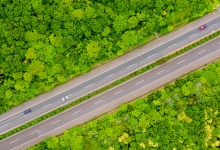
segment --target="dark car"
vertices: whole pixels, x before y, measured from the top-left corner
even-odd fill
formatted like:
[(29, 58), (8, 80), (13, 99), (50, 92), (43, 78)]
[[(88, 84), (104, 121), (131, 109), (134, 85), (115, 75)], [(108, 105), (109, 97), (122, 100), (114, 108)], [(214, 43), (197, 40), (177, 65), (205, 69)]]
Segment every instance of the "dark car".
[(203, 25), (199, 27), (199, 30), (202, 30), (206, 28), (207, 26), (208, 25)]
[(24, 111), (24, 114), (29, 114), (31, 111), (31, 109), (28, 109)]

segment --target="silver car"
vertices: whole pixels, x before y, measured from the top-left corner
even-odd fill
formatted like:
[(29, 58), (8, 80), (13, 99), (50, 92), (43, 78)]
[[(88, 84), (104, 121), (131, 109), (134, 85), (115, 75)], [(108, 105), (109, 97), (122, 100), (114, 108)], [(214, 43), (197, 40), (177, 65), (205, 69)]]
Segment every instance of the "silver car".
[(64, 101), (68, 99), (70, 97), (66, 96), (62, 98), (62, 101)]

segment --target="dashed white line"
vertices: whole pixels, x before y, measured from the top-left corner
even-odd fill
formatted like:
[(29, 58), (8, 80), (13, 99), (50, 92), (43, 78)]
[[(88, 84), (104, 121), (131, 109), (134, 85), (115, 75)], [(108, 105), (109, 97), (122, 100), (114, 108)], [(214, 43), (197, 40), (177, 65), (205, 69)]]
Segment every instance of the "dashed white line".
[(39, 131), (39, 130), (35, 131), (30, 134), (33, 134)]
[(54, 124), (60, 121), (59, 119), (58, 121), (51, 123)]
[(199, 54), (205, 51), (204, 49), (203, 51), (202, 51), (196, 54)]
[(75, 114), (81, 111), (80, 109), (79, 111), (72, 113)]
[(135, 65), (136, 64), (133, 64), (127, 67), (125, 68), (129, 68)]
[(144, 81), (143, 79), (142, 81), (140, 81), (134, 84), (138, 84)]
[(163, 70), (157, 73), (155, 74), (159, 74), (165, 71), (166, 70)]
[(84, 87), (87, 88), (93, 85), (92, 83), (91, 85)]
[(218, 24), (215, 24), (209, 27), (210, 28), (211, 28), (216, 25)]
[(149, 58), (155, 55), (154, 53), (153, 55), (152, 55), (146, 58)]
[(196, 35), (195, 33), (194, 35), (193, 35), (187, 38), (190, 38)]
[(112, 74), (106, 77), (107, 78), (108, 78), (114, 75), (115, 74)]
[(45, 108), (51, 105), (52, 104), (49, 104), (43, 107), (44, 108)]
[(170, 48), (176, 45), (177, 44), (174, 44), (168, 47), (169, 48)]
[(8, 125), (9, 124), (6, 124), (2, 126), (0, 127), (2, 128)]
[(123, 91), (122, 89), (121, 91), (114, 93), (117, 94)]
[(99, 101), (93, 104), (95, 104), (100, 103), (102, 100)]
[(185, 61), (185, 60), (181, 61), (176, 64), (179, 64)]
[(18, 139), (14, 141), (10, 143), (10, 144), (14, 143), (18, 141)]

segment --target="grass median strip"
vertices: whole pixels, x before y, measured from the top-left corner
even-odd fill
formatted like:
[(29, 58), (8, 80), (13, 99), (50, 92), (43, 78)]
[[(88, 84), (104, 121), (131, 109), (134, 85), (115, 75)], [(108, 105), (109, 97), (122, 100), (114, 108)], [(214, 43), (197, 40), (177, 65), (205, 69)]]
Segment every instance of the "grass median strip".
[(156, 67), (157, 66), (162, 64), (176, 57), (177, 56), (182, 54), (190, 50), (191, 50), (197, 46), (198, 46), (220, 35), (220, 31), (218, 31), (188, 46), (179, 50), (174, 53), (162, 58), (151, 64), (126, 76), (96, 91), (89, 94), (70, 103), (66, 105), (61, 107), (33, 120), (29, 122), (2, 135), (0, 135), (0, 140), (4, 139), (12, 135), (21, 131), (37, 124), (45, 120), (62, 112), (70, 108), (79, 104), (84, 101), (88, 100), (93, 97), (118, 85), (134, 77), (144, 73)]

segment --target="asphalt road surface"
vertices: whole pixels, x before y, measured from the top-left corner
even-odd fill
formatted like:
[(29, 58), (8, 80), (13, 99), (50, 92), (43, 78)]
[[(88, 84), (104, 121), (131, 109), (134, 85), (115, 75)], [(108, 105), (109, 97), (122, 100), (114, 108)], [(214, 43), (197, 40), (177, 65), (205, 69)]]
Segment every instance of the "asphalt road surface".
[[(150, 50), (146, 50), (146, 53), (143, 54), (116, 67), (101, 74), (99, 74), (95, 77), (82, 83), (71, 88), (62, 93), (60, 93), (53, 97), (35, 105), (30, 108), (32, 111), (30, 114), (26, 115), (22, 112), (16, 114), (5, 119), (0, 121), (0, 134), (6, 133), (14, 128), (19, 126), (52, 110), (71, 101), (75, 100), (103, 86), (112, 82), (113, 81), (133, 72), (133, 71), (143, 67), (160, 58), (179, 48), (192, 42), (220, 28), (220, 17), (218, 17), (206, 23), (207, 28), (201, 31), (200, 32), (199, 27), (196, 27), (190, 31), (183, 34), (161, 45), (155, 48)], [(62, 98), (66, 96), (70, 96), (66, 101), (62, 101)], [(124, 93), (121, 92), (116, 95), (119, 96)], [(99, 102), (102, 103), (104, 102)]]
[(154, 84), (156, 80), (157, 81), (178, 71), (187, 66), (190, 66), (191, 68), (195, 68), (194, 63), (200, 61), (200, 62), (205, 60), (202, 60), (208, 56), (220, 57), (215, 55), (220, 51), (220, 37), (219, 37), (193, 50), (188, 52), (183, 55), (160, 66), (137, 77), (122, 84), (102, 94), (71, 109), (49, 119), (30, 128), (12, 136), (4, 140), (0, 141), (0, 146), (1, 150), (17, 149), (18, 146), (27, 143), (27, 142), (40, 137), (53, 130), (59, 128), (64, 125), (79, 118), (97, 110), (111, 103), (120, 99), (121, 98), (150, 84)]

